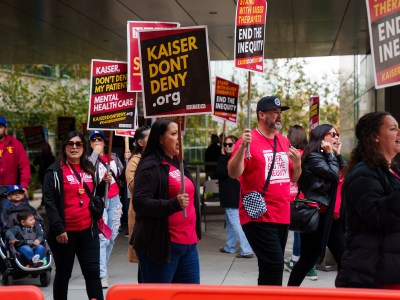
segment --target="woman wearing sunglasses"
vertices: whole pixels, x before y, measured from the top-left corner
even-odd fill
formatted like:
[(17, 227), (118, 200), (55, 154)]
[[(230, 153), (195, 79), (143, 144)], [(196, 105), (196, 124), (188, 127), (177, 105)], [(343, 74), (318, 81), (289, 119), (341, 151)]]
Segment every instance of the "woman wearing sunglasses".
[(103, 299), (102, 288), (100, 278), (100, 266), (99, 261), (100, 247), (97, 223), (92, 219), (89, 207), (90, 198), (85, 189), (85, 184), (92, 193), (100, 196), (104, 195), (104, 181), (111, 181), (111, 175), (105, 175), (100, 184), (96, 183), (94, 166), (86, 157), (87, 148), (84, 137), (80, 132), (74, 131), (67, 134), (61, 145), (60, 159), (50, 166), (47, 170), (44, 178), (43, 195), (49, 227), (48, 241), (52, 251), (56, 267), (56, 271), (53, 286), (53, 299), (58, 300), (66, 300), (68, 295), (68, 284), (73, 268), (75, 255), (77, 256), (85, 280), (88, 299)]
[(225, 213), (227, 233), (227, 240), (224, 247), (220, 247), (219, 251), (223, 253), (236, 253), (236, 244), (239, 240), (240, 252), (235, 256), (239, 258), (251, 258), (254, 256), (253, 251), (247, 240), (247, 239), (242, 229), (239, 218), (239, 207), (240, 185), (238, 180), (229, 177), (228, 172), (227, 165), (233, 151), (233, 148), (237, 140), (236, 136), (228, 135), (223, 144), (223, 154), (219, 156), (216, 168), (216, 174), (219, 184), (219, 192), (221, 207), (225, 207)]
[[(108, 163), (110, 167), (109, 171), (112, 179), (110, 183), (107, 196), (105, 199), (105, 207), (103, 215), (103, 221), (112, 231), (111, 237), (107, 238), (104, 234), (100, 233), (100, 274), (102, 286), (104, 288), (108, 288), (108, 279), (107, 264), (111, 255), (115, 240), (118, 235), (121, 223), (122, 209), (122, 205), (119, 194), (120, 193), (119, 184), (120, 177), (124, 171), (123, 165), (118, 156), (111, 152), (111, 157), (109, 158), (106, 151), (105, 137), (103, 131), (96, 130), (91, 132), (89, 136), (91, 152), (88, 158), (94, 166), (98, 178), (102, 178), (107, 172)], [(124, 154), (129, 156), (130, 156), (130, 152)], [(128, 156), (124, 158), (129, 158)]]
[(302, 156), (302, 173), (298, 181), (299, 188), (304, 195), (306, 199), (312, 200), (318, 202), (320, 209), (320, 216), (318, 228), (315, 232), (307, 233), (300, 233), (301, 241), (300, 253), (301, 253), (299, 261), (293, 267), (288, 284), (290, 286), (300, 286), (308, 271), (312, 269), (316, 263), (320, 263), (324, 260), (326, 245), (329, 248), (337, 264), (339, 270), (344, 247), (343, 244), (343, 234), (338, 222), (334, 224), (332, 222), (334, 213), (340, 170), (344, 165), (344, 160), (340, 153), (341, 149), (341, 144), (337, 130), (332, 125), (326, 124), (318, 126), (311, 131), (309, 141)]

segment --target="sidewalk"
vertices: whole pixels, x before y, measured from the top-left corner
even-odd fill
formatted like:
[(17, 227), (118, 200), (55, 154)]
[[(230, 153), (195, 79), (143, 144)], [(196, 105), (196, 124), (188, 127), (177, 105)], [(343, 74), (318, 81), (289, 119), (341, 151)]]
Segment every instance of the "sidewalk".
[[(224, 228), (223, 215), (212, 215), (209, 219), (218, 219), (218, 222), (207, 222), (207, 232), (203, 232), (203, 237), (198, 246), (200, 258), (201, 284), (208, 285), (242, 285), (253, 286), (257, 285), (258, 268), (256, 258), (236, 258), (235, 255), (220, 253), (218, 249), (224, 245), (226, 232)], [(122, 234), (126, 231), (124, 227), (116, 241), (110, 260), (108, 268), (110, 285), (121, 283), (129, 283), (133, 284), (137, 283), (137, 264), (132, 264), (127, 261), (127, 238)], [(69, 285), (69, 299), (87, 299), (84, 281), (77, 260), (75, 260), (74, 269)], [(336, 275), (335, 271), (328, 272), (318, 271), (318, 281), (304, 280), (302, 287), (334, 287), (334, 282)], [(40, 287), (39, 280), (34, 278), (27, 278), (15, 281), (16, 285), (27, 284), (31, 284), (39, 286), (44, 294), (46, 300), (52, 299), (52, 284), (55, 270), (53, 267), (51, 284), (45, 288)], [(293, 236), (290, 232), (285, 257), (290, 257), (293, 238)], [(283, 283), (286, 287), (288, 281), (289, 273), (284, 271)], [(34, 199), (31, 205), (38, 206), (40, 201), (36, 204)], [(104, 296), (108, 290), (104, 289)]]

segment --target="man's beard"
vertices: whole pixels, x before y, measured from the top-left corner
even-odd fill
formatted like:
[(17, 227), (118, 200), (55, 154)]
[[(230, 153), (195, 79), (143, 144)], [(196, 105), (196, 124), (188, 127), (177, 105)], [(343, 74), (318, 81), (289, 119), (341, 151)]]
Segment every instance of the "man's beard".
[(273, 129), (274, 131), (279, 132), (282, 128), (282, 122), (280, 119), (279, 124), (277, 124), (277, 122), (268, 121), (268, 124), (269, 128)]

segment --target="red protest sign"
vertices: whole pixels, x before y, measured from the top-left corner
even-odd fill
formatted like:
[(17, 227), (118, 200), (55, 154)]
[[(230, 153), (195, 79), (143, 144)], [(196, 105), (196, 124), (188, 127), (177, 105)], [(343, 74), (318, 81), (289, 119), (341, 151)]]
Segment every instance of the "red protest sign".
[(313, 130), (313, 129), (319, 125), (319, 114), (320, 116), (319, 107), (319, 96), (315, 96), (310, 98), (309, 105), (310, 114), (309, 121), (309, 131)]
[(236, 125), (237, 121), (237, 112), (239, 89), (239, 85), (237, 84), (219, 77), (216, 77), (215, 90), (214, 104), (213, 115), (213, 119), (216, 120), (215, 118), (230, 122)]
[(130, 137), (134, 137), (136, 130), (136, 129), (134, 130), (116, 130), (115, 133), (116, 136)]
[(88, 129), (108, 130), (123, 129), (134, 129), (135, 105), (136, 94), (127, 92), (127, 65), (125, 62), (101, 60), (97, 60), (93, 59), (91, 66), (91, 82), (89, 106), (88, 125)]
[(266, 0), (238, 0), (237, 2), (235, 26), (235, 49), (234, 53), (235, 67), (263, 73), (264, 69), (264, 49), (265, 25), (267, 10), (267, 4)]
[(140, 70), (140, 59), (138, 41), (139, 36), (138, 33), (139, 30), (146, 30), (160, 28), (172, 28), (179, 27), (181, 24), (174, 22), (163, 22), (131, 21), (127, 22), (128, 60), (128, 85), (127, 90), (130, 92), (141, 92), (142, 90)]
[(391, 0), (366, 0), (369, 22), (369, 28), (372, 54), (373, 58), (375, 74), (375, 88), (377, 89), (400, 84), (400, 5), (393, 5), (396, 3)]
[(212, 111), (211, 102), (208, 43), (207, 30), (205, 26), (183, 28), (142, 31), (139, 32), (139, 41), (142, 73), (142, 79), (144, 110), (145, 117), (167, 116), (180, 115), (193, 115), (209, 113)]

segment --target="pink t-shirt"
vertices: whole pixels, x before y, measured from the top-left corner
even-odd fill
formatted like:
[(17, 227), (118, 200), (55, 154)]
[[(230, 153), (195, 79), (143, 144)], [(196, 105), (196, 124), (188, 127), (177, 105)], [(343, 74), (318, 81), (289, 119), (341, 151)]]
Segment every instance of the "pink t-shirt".
[[(65, 225), (67, 231), (80, 231), (89, 228), (91, 225), (91, 217), (89, 207), (89, 198), (85, 191), (81, 196), (78, 192), (78, 189), (83, 186), (80, 181), (78, 181), (74, 173), (68, 165), (62, 165), (63, 182), (64, 192), (64, 203)], [(92, 176), (82, 171), (79, 164), (73, 164), (74, 169), (80, 174), (80, 176), (88, 186), (91, 191), (93, 188), (93, 183)], [(83, 205), (81, 207), (80, 203), (81, 199), (83, 201)]]
[[(185, 191), (189, 196), (189, 204), (186, 209), (187, 218), (183, 218), (183, 212), (181, 211), (175, 213), (170, 216), (168, 220), (169, 224), (169, 229), (170, 237), (171, 241), (176, 243), (189, 245), (194, 244), (198, 242), (196, 231), (196, 214), (194, 202), (194, 198), (195, 188), (191, 180), (185, 176), (184, 178), (185, 186)], [(178, 195), (181, 187), (181, 181), (180, 170), (175, 167), (167, 162), (165, 161), (162, 163), (170, 165), (169, 175), (169, 179), (168, 198), (171, 199)]]
[[(260, 222), (270, 222), (284, 224), (290, 224), (290, 181), (291, 171), (293, 164), (287, 154), (290, 143), (288, 139), (277, 132), (277, 150), (274, 167), (272, 173), (268, 188), (265, 194), (265, 198), (267, 207), (267, 211), (264, 215), (257, 219), (250, 218), (243, 207), (242, 198), (240, 198), (239, 205), (239, 214), (241, 224), (245, 224), (251, 221)], [(272, 162), (274, 139), (268, 139), (262, 135), (255, 129), (251, 131), (252, 137), (252, 141), (250, 145), (251, 159), (244, 159), (244, 171), (239, 178), (241, 186), (241, 194), (244, 195), (252, 191), (262, 192), (268, 173), (270, 167)], [(239, 138), (233, 151), (232, 158), (235, 155), (241, 143), (242, 138)]]

